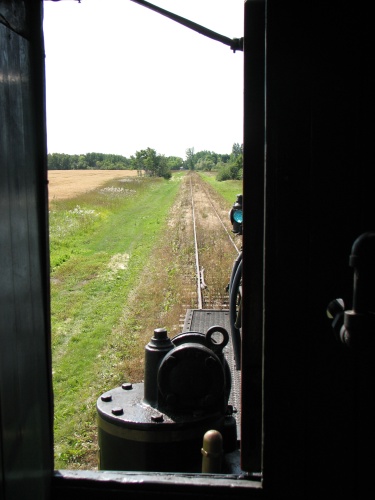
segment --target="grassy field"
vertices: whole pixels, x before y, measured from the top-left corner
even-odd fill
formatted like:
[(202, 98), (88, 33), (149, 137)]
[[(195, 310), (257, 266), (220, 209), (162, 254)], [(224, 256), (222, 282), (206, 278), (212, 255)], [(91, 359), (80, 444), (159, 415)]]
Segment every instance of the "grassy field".
[[(180, 297), (183, 277), (179, 277), (181, 259), (185, 258), (179, 239), (184, 233), (184, 229), (170, 223), (185, 173), (177, 173), (169, 180), (145, 178), (127, 178), (115, 180), (102, 187), (69, 200), (54, 201), (50, 214), (53, 384), (55, 405), (55, 468), (72, 468), (93, 469), (97, 468), (96, 417), (96, 400), (103, 392), (126, 381), (136, 382), (142, 380), (144, 347), (152, 335), (153, 329), (162, 326), (173, 334), (178, 333), (178, 320), (182, 304), (187, 299)], [(237, 192), (237, 185), (232, 192), (230, 206)]]
[(242, 194), (242, 181), (236, 180), (231, 180), (220, 182), (216, 180), (216, 172), (200, 172), (201, 177), (207, 182), (231, 205), (236, 201), (236, 194)]

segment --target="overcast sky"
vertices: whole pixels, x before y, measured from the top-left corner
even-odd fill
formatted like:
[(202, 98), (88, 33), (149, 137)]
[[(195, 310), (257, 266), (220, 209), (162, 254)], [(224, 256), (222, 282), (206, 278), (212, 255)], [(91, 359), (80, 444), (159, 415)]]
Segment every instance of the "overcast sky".
[[(185, 149), (194, 147), (195, 151), (208, 150), (220, 153), (230, 153), (234, 142), (242, 143), (243, 107), (243, 52), (234, 52), (226, 45), (208, 38), (129, 0), (65, 0), (58, 2), (44, 1), (44, 29), (46, 60), (47, 125), (48, 153), (84, 154), (90, 152), (112, 153), (130, 157), (138, 150), (152, 147), (160, 154), (185, 158)], [(154, 4), (182, 16), (230, 38), (243, 37), (243, 16), (244, 0), (149, 0)]]

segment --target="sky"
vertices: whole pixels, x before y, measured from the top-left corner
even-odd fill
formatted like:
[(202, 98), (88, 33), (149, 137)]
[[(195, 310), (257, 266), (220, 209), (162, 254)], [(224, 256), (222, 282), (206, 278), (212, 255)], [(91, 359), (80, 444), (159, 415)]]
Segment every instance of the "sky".
[[(160, 154), (185, 158), (187, 148), (194, 148), (195, 152), (207, 150), (222, 154), (231, 152), (233, 143), (243, 143), (243, 51), (233, 52), (228, 46), (199, 34), (159, 14), (129, 0), (44, 1), (44, 32), (46, 75), (47, 153), (85, 154), (91, 152), (123, 155), (129, 157), (141, 149), (152, 148)], [(244, 37), (243, 18), (244, 0), (148, 0), (153, 4), (193, 21), (231, 39)]]

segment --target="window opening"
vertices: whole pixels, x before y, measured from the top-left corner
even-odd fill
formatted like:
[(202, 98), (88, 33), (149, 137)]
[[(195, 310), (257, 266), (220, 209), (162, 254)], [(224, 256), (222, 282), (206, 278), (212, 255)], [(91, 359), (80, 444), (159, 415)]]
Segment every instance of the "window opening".
[[(241, 253), (240, 206), (242, 155), (242, 59), (219, 45), (138, 6), (147, 2), (90, 1), (45, 3), (44, 24), (46, 55), (48, 154), (49, 159), (53, 367), (55, 402), (55, 457), (57, 468), (118, 469), (147, 471), (200, 472), (203, 457), (210, 472), (219, 472), (211, 459), (233, 452), (222, 473), (240, 473), (236, 457), (239, 451), (235, 407), (229, 398), (240, 388), (235, 386), (240, 365), (237, 345), (236, 367), (226, 356), (233, 324), (239, 333), (241, 286), (240, 275), (231, 277), (232, 267), (237, 269)], [(206, 25), (231, 21), (238, 31), (243, 28), (243, 2), (205, 1), (206, 11), (200, 2), (181, 2), (181, 10)], [(187, 234), (193, 235), (203, 259), (187, 270), (191, 256)], [(217, 180), (237, 179), (234, 190), (218, 195), (212, 187)], [(225, 448), (214, 448), (221, 441), (216, 433), (202, 448), (202, 435), (218, 428)], [(62, 197), (63, 172), (75, 176)], [(189, 288), (193, 281), (204, 298), (197, 302)], [(234, 318), (229, 314), (231, 289), (235, 288)], [(239, 39), (228, 44), (234, 50), (241, 50)], [(98, 434), (101, 462), (96, 463)], [(164, 1), (163, 6), (176, 9), (176, 3)], [(102, 173), (107, 174), (108, 183), (104, 186)], [(224, 316), (227, 327), (219, 324)], [(124, 447), (130, 452), (124, 460)]]

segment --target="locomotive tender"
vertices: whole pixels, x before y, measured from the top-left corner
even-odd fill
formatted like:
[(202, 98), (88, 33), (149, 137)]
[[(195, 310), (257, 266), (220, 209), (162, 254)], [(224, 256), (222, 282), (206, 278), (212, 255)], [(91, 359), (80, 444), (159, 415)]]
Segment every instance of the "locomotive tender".
[[(1, 189), (0, 412), (0, 500), (80, 498), (106, 499), (143, 497), (212, 498), (312, 499), (330, 495), (358, 498), (369, 497), (374, 488), (372, 481), (374, 440), (374, 370), (371, 320), (375, 309), (372, 277), (374, 257), (371, 247), (358, 257), (354, 243), (361, 234), (375, 230), (372, 174), (374, 125), (374, 107), (372, 65), (372, 36), (370, 16), (362, 3), (255, 0), (245, 0), (244, 53), (244, 204), (242, 309), (241, 414), (241, 475), (142, 473), (95, 471), (53, 471), (53, 407), (51, 375), (49, 269), (44, 62), (41, 0), (0, 0), (0, 185)], [(335, 298), (343, 298), (347, 318), (361, 312), (357, 337), (371, 339), (350, 347), (336, 338), (325, 309)], [(351, 314), (363, 276), (365, 281), (366, 309)]]

